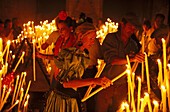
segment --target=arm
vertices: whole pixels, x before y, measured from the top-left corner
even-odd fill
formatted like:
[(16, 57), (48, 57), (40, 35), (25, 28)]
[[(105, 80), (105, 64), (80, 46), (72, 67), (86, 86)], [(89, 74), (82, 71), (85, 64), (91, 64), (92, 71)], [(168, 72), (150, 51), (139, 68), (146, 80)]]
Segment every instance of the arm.
[(44, 51), (49, 45), (47, 42), (46, 42), (42, 44), (41, 47)]
[(78, 79), (66, 82), (63, 83), (63, 87), (66, 88), (77, 88), (86, 86), (95, 85), (100, 85), (104, 87), (106, 87), (110, 86), (110, 83), (112, 85), (113, 84), (108, 78), (104, 77), (100, 78), (96, 78), (82, 79)]
[[(131, 62), (139, 61), (138, 62), (140, 63), (145, 61), (145, 55), (141, 53), (136, 54), (133, 58), (131, 58), (128, 60)], [(127, 59), (115, 58), (112, 60), (112, 65), (118, 65), (127, 64)]]
[(36, 57), (41, 58), (45, 58), (51, 60), (53, 60), (54, 56), (55, 55), (50, 55), (44, 54), (37, 52), (36, 53)]

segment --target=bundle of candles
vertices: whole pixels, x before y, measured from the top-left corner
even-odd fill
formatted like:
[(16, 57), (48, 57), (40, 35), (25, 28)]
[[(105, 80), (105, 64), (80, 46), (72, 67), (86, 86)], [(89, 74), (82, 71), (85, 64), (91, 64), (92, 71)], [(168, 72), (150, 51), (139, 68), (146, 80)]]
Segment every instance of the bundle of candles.
[[(6, 46), (3, 51), (2, 45), (3, 41), (0, 37), (0, 64), (2, 67), (0, 71), (0, 104), (0, 111), (2, 110), (5, 104), (6, 104), (11, 93), (13, 92), (12, 102), (11, 103), (11, 107), (10, 107), (5, 111), (10, 111), (12, 108), (18, 104), (18, 110), (20, 111), (22, 109), (26, 109), (28, 103), (29, 97), (28, 93), (31, 82), (31, 80), (29, 83), (24, 97), (24, 91), (23, 87), (25, 82), (26, 73), (24, 71), (21, 75), (20, 82), (19, 79), (19, 75), (18, 75), (15, 82), (15, 80), (14, 74), (22, 59), (23, 61), (25, 53), (26, 52), (22, 52), (20, 57), (15, 67), (11, 73), (8, 73), (8, 63), (14, 59), (15, 57), (16, 56), (11, 56), (14, 58), (10, 59), (9, 60), (10, 48), (10, 41), (8, 41)], [(13, 83), (16, 82), (15, 84), (15, 88)]]
[(108, 33), (118, 32), (117, 31), (118, 27), (118, 23), (113, 22), (109, 19), (111, 18), (108, 18), (104, 25), (103, 25), (101, 29), (98, 29), (100, 30), (95, 33), (97, 33), (97, 37), (95, 38), (99, 38), (100, 43), (102, 46), (103, 41)]

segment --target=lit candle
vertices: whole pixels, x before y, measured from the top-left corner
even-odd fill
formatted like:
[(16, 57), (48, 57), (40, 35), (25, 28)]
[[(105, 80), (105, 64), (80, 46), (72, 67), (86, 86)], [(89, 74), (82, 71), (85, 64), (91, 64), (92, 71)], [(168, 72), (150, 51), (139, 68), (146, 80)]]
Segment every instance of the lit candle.
[(1, 99), (1, 103), (2, 102), (5, 94), (6, 86), (4, 85), (3, 87), (3, 91)]
[(160, 86), (164, 83), (161, 82), (163, 82), (162, 73), (162, 64), (160, 60), (160, 59), (157, 60), (158, 64), (159, 71), (158, 76), (158, 86)]
[(158, 112), (158, 108), (159, 106), (158, 102), (154, 100), (153, 102), (154, 106), (154, 108), (153, 112)]
[(1, 108), (0, 111), (6, 102), (7, 100), (7, 98), (8, 98), (11, 91), (11, 89), (10, 87), (1, 105)]
[(29, 90), (31, 84), (31, 80), (30, 80), (28, 85), (27, 88), (23, 101), (23, 105), (24, 104)]
[(164, 39), (162, 38), (163, 52), (163, 57), (164, 71), (164, 84), (166, 84), (167, 77), (166, 79), (167, 75), (166, 77), (167, 71), (166, 67), (167, 68), (166, 60), (167, 62), (166, 57), (166, 44)]
[(142, 78), (138, 77), (138, 95), (137, 108), (137, 112), (139, 112), (140, 106), (140, 100), (141, 88), (141, 79)]
[(7, 49), (6, 59), (5, 63), (7, 63), (8, 59), (9, 50), (10, 46), (10, 40), (8, 40), (7, 45), (8, 46)]
[(144, 98), (141, 98), (141, 107), (140, 112), (144, 112), (145, 105), (145, 101)]
[(166, 91), (165, 86), (162, 85), (161, 88), (162, 99), (163, 107), (163, 112), (167, 112), (166, 107)]
[(24, 89), (22, 87), (21, 89), (21, 93), (19, 101), (18, 110), (19, 111), (20, 110), (20, 106), (22, 101)]
[(19, 103), (19, 100), (17, 100), (10, 108), (5, 111), (8, 112), (15, 106)]
[(35, 68), (35, 38), (33, 41), (33, 71), (34, 81), (36, 81)]
[(17, 75), (17, 79), (15, 85), (13, 96), (11, 105), (12, 105), (14, 101), (15, 95), (17, 88), (19, 79), (19, 75)]
[(20, 58), (13, 71), (14, 72), (15, 72), (19, 64), (25, 53), (26, 52), (23, 52)]
[(145, 52), (145, 64), (146, 70), (147, 82), (148, 89), (148, 93), (150, 93), (150, 83), (149, 74), (149, 70), (148, 63), (147, 54)]
[(18, 97), (18, 96), (20, 89), (22, 81), (22, 78), (24, 74), (22, 71), (21, 76), (18, 87), (15, 99), (16, 102), (16, 100)]
[(0, 38), (0, 52), (4, 51), (3, 50), (3, 45), (2, 38)]

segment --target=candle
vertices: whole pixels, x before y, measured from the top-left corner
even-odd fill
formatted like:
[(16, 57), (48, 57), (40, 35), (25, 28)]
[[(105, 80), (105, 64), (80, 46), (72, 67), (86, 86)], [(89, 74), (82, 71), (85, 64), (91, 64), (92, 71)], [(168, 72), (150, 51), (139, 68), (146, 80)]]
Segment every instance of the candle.
[(160, 59), (157, 60), (158, 64), (159, 71), (158, 76), (158, 86), (161, 86), (163, 84), (162, 71), (162, 64), (160, 60)]
[(14, 69), (13, 72), (15, 72), (19, 64), (25, 53), (26, 52), (22, 52), (22, 55), (21, 56)]
[(128, 75), (127, 79), (128, 85), (128, 101), (130, 104), (130, 90), (131, 86), (132, 86), (130, 82), (131, 78), (131, 68), (130, 61), (128, 55), (126, 55), (127, 62), (128, 64), (127, 69), (128, 67), (128, 73), (127, 71)]
[(28, 85), (27, 88), (23, 101), (23, 105), (25, 102), (25, 100), (27, 96), (31, 83), (31, 80), (30, 80)]
[(137, 107), (137, 112), (139, 112), (140, 106), (140, 100), (141, 88), (141, 79), (142, 78), (138, 77), (138, 94)]
[(1, 103), (2, 102), (5, 94), (6, 86), (4, 85), (3, 87), (3, 91), (1, 99)]
[(2, 103), (1, 104), (1, 105), (0, 112), (2, 108), (6, 102), (7, 98), (8, 98), (11, 91), (11, 89), (10, 87)]
[(141, 100), (141, 107), (140, 112), (144, 112), (145, 105), (145, 101), (142, 97)]
[(19, 103), (19, 100), (17, 100), (10, 108), (5, 111), (8, 112), (15, 106)]
[(33, 71), (34, 81), (36, 81), (35, 68), (35, 38), (33, 41)]
[(167, 112), (166, 109), (166, 91), (165, 86), (162, 85), (161, 88), (162, 99), (163, 107), (163, 112)]
[(18, 87), (15, 99), (16, 102), (16, 100), (18, 97), (18, 96), (20, 89), (22, 81), (22, 78), (24, 74), (22, 71), (21, 76)]
[(17, 88), (19, 79), (19, 75), (17, 75), (17, 79), (15, 85), (13, 96), (11, 104), (12, 105), (14, 101), (15, 95)]
[(158, 108), (159, 106), (158, 102), (154, 100), (153, 102), (154, 106), (154, 108), (153, 112), (158, 112)]
[(8, 59), (9, 50), (10, 46), (10, 40), (8, 40), (7, 45), (8, 46), (7, 49), (6, 59), (5, 63), (7, 63)]
[(149, 74), (149, 70), (148, 63), (147, 54), (145, 52), (145, 64), (146, 70), (147, 82), (148, 89), (148, 93), (150, 93), (150, 83)]
[(27, 74), (25, 73), (27, 72), (23, 72), (24, 76), (21, 84), (21, 88), (22, 88), (25, 81), (25, 78)]
[(0, 52), (4, 51), (3, 50), (3, 45), (2, 38), (0, 38)]
[(167, 68), (166, 60), (167, 62), (166, 57), (166, 44), (164, 39), (162, 38), (163, 52), (163, 57), (164, 71), (164, 84), (166, 84), (167, 77), (166, 79), (167, 76), (166, 75), (166, 66)]
[(21, 88), (21, 93), (19, 101), (18, 110), (19, 112), (20, 108), (20, 107), (22, 100), (24, 90), (25, 89)]
[(1, 83), (3, 78), (2, 77), (2, 70), (0, 70), (0, 103), (1, 101), (1, 86), (2, 88)]
[(27, 112), (27, 107), (28, 103), (27, 100), (24, 104), (24, 112)]

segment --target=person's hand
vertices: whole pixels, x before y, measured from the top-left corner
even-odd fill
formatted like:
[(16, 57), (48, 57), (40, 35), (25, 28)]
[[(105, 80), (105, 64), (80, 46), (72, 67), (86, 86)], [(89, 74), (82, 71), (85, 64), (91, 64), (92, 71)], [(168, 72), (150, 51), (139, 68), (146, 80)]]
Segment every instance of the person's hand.
[(145, 55), (141, 53), (138, 53), (138, 55), (137, 53), (133, 59), (133, 61), (138, 61), (140, 63), (145, 61)]
[(100, 85), (105, 88), (111, 86), (109, 85), (113, 85), (113, 84), (110, 79), (106, 78), (107, 77), (104, 77), (100, 78), (96, 78), (94, 81), (95, 86), (96, 85)]

